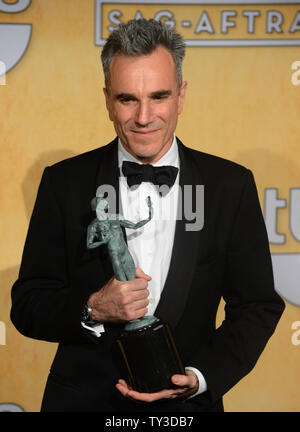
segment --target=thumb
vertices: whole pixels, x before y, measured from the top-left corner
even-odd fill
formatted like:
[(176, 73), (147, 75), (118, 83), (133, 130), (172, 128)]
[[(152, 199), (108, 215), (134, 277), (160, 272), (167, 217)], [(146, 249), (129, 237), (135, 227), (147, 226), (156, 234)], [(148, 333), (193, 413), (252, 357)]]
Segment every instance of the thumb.
[(136, 268), (136, 278), (142, 278), (148, 280), (146, 281), (150, 281), (152, 278), (148, 275), (144, 273), (142, 269), (138, 268)]
[(178, 386), (183, 387), (194, 388), (198, 388), (199, 382), (198, 384), (198, 379), (196, 375), (193, 371), (189, 370), (187, 370), (186, 373), (186, 375), (179, 375), (181, 374), (173, 375), (172, 378), (172, 382)]
[(176, 385), (182, 387), (189, 387), (192, 385), (191, 382), (191, 377), (187, 375), (173, 375), (171, 378), (172, 382)]

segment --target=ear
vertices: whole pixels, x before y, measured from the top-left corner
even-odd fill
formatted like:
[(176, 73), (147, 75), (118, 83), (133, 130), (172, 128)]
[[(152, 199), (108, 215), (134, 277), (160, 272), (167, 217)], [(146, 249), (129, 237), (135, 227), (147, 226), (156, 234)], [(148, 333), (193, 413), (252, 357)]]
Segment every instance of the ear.
[(180, 113), (182, 112), (185, 99), (185, 97), (187, 86), (187, 81), (184, 81), (181, 86), (178, 98), (178, 114), (182, 114)]
[(106, 106), (109, 116), (109, 118), (112, 122), (113, 121), (112, 112), (111, 101), (110, 96), (106, 88), (103, 88), (104, 96), (105, 96)]

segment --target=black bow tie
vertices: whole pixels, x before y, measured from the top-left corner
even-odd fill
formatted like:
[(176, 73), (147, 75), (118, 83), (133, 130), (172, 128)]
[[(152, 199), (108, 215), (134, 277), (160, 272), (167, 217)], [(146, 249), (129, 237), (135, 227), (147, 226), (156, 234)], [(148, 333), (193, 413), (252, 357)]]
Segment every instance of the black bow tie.
[(122, 170), (123, 174), (127, 177), (127, 182), (130, 187), (134, 185), (140, 185), (143, 181), (147, 182), (151, 182), (156, 185), (166, 185), (170, 188), (172, 187), (175, 181), (178, 172), (178, 168), (171, 166), (165, 166), (155, 167), (149, 164), (139, 164), (134, 162), (124, 161), (122, 165)]

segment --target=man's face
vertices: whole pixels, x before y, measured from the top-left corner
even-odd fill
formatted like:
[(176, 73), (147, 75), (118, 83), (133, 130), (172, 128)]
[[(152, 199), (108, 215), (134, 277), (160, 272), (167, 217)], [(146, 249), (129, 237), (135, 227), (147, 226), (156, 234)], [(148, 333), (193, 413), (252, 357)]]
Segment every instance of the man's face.
[(177, 123), (178, 115), (182, 112), (186, 87), (186, 81), (182, 85), (180, 91), (178, 91), (174, 62), (171, 54), (164, 47), (159, 46), (152, 54), (138, 57), (130, 57), (119, 54), (114, 57), (110, 66), (110, 78), (109, 91), (104, 90), (110, 120), (113, 121), (116, 132), (126, 150), (135, 157), (144, 163), (153, 163), (160, 159), (170, 148), (173, 140), (173, 136)]

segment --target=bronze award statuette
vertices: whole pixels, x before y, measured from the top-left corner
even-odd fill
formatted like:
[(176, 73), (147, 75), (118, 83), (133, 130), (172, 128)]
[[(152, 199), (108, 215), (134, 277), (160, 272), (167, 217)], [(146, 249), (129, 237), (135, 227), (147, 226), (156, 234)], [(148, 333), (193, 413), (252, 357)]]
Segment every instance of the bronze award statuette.
[[(145, 316), (126, 324), (123, 332), (117, 341), (127, 374), (127, 381), (135, 391), (153, 393), (164, 389), (175, 387), (170, 378), (175, 374), (186, 374), (175, 344), (169, 325), (154, 316)], [(97, 196), (91, 201), (92, 209), (96, 212), (97, 216), (88, 227), (87, 242), (87, 247), (91, 249), (106, 243), (116, 278), (121, 281), (131, 280), (135, 278), (135, 265), (124, 238), (122, 227), (134, 229), (140, 228), (152, 219), (152, 204), (149, 196), (146, 200), (149, 210), (149, 218), (135, 223), (123, 219), (118, 215), (108, 213), (108, 202), (101, 196)]]

